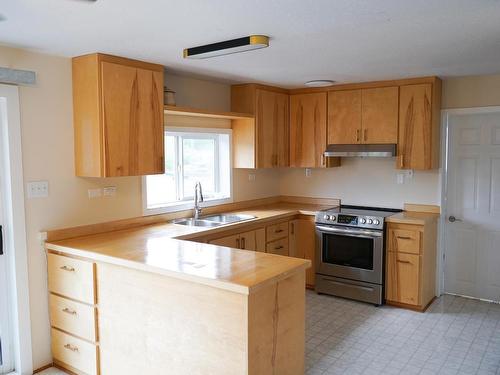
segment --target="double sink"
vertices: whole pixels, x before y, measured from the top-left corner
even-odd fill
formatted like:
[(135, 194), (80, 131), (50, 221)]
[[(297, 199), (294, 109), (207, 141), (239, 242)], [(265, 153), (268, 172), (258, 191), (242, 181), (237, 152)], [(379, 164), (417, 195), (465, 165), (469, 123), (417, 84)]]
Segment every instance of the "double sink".
[(222, 225), (229, 224), (252, 219), (256, 218), (255, 216), (242, 214), (220, 214), (216, 215), (213, 215), (202, 217), (198, 219), (193, 218), (179, 219), (173, 220), (172, 223), (182, 225), (188, 226), (205, 227), (217, 227)]

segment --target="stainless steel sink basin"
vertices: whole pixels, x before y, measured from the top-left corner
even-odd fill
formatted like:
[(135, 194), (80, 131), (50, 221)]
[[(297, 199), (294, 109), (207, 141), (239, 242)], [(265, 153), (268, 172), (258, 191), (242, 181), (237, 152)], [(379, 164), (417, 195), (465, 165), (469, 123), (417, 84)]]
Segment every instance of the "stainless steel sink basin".
[(215, 215), (207, 216), (202, 218), (203, 220), (217, 223), (226, 224), (238, 222), (253, 219), (255, 218), (255, 216), (242, 214), (217, 214), (219, 215)]
[(173, 220), (172, 223), (181, 225), (203, 227), (215, 227), (226, 224), (234, 223), (247, 220), (254, 219), (256, 216), (248, 215), (226, 214), (219, 214), (217, 215), (213, 215), (202, 217), (198, 219), (190, 218)]
[(187, 218), (189, 219), (184, 219), (174, 220), (173, 223), (176, 224), (189, 226), (204, 227), (216, 227), (222, 225), (223, 223), (211, 221), (208, 221), (201, 219)]

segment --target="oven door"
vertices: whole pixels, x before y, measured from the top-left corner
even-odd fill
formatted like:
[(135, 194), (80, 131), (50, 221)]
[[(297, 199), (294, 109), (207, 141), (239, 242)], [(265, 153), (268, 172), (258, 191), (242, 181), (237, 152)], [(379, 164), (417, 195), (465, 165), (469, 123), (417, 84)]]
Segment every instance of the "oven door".
[(316, 272), (320, 274), (379, 284), (383, 284), (383, 231), (364, 229), (330, 226), (316, 225), (317, 242), (316, 256), (317, 262), (317, 267)]

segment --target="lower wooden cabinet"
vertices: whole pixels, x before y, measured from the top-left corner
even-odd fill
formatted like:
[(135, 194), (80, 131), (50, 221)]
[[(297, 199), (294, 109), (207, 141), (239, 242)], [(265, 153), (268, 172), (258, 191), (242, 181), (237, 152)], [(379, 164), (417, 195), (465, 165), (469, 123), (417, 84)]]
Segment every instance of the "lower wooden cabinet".
[(306, 283), (308, 287), (313, 288), (315, 284), (315, 249), (316, 245), (314, 217), (309, 217), (305, 218), (299, 218), (290, 221), (289, 234), (290, 232), (289, 241), (289, 255), (310, 260), (311, 262), (311, 267), (306, 270)]
[(387, 288), (386, 295), (388, 300), (413, 305), (419, 305), (420, 265), (420, 256), (412, 254), (398, 253), (389, 251), (387, 254)]
[(228, 236), (223, 237), (208, 241), (208, 243), (216, 245), (230, 247), (240, 249), (248, 250), (266, 252), (265, 231), (264, 227), (258, 229)]
[(282, 239), (271, 242), (268, 243), (266, 247), (266, 252), (269, 253), (280, 255), (288, 256), (289, 254), (289, 247), (288, 238), (282, 238)]
[(432, 301), (436, 295), (436, 272), (437, 222), (430, 222), (424, 225), (388, 223), (386, 243), (387, 248), (386, 263), (386, 303), (423, 311)]
[(96, 306), (96, 286), (95, 263), (53, 253), (48, 253), (48, 278), (51, 332), (51, 347), (55, 364), (76, 374), (99, 375), (99, 357), (98, 314)]

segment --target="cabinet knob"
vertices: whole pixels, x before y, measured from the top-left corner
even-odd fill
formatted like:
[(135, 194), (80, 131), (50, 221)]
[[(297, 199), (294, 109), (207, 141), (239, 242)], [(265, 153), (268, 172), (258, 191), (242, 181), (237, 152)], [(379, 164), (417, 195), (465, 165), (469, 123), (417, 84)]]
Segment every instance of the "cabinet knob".
[(74, 272), (75, 270), (75, 268), (69, 266), (63, 265), (65, 266), (61, 266), (60, 269), (66, 271), (70, 272)]
[(73, 352), (77, 352), (79, 351), (78, 347), (72, 345), (68, 343), (69, 344), (64, 345), (64, 349), (65, 348)]

